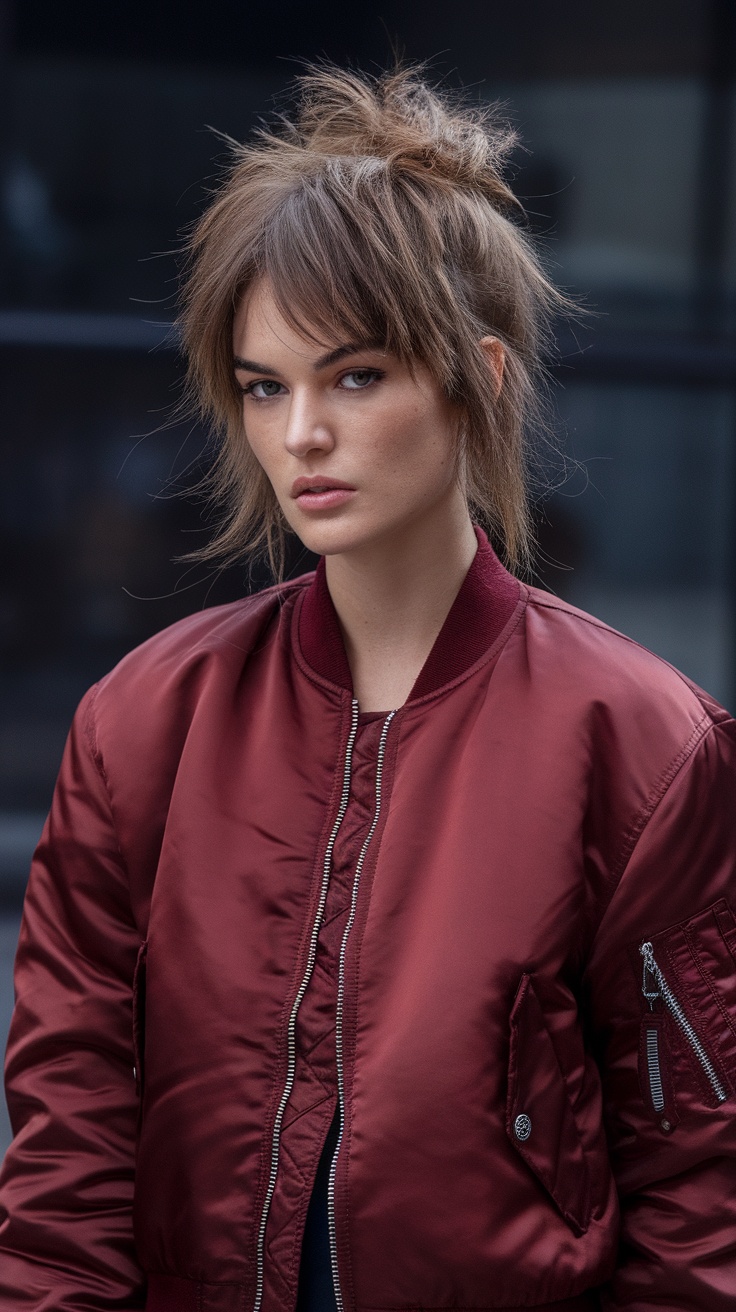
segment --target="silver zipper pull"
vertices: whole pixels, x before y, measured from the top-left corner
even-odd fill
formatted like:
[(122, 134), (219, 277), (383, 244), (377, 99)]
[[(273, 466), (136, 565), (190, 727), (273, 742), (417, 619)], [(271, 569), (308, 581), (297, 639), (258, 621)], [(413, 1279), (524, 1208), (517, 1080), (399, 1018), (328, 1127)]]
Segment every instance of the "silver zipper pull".
[[(650, 1027), (646, 1029), (646, 1058), (652, 1104), (656, 1113), (662, 1113), (665, 1108), (665, 1098), (659, 1050), (659, 1032), (657, 1028), (652, 1027), (650, 1022)], [(666, 1123), (661, 1123), (663, 1128), (667, 1128)]]
[[(661, 998), (690, 1046), (704, 1073), (718, 1102), (726, 1101), (728, 1094), (702, 1041), (688, 1017), (654, 956), (653, 945), (649, 940), (641, 943), (640, 950), (644, 963), (642, 992), (652, 1009), (655, 999)], [(656, 982), (657, 992), (646, 987), (649, 976)]]
[[(643, 995), (648, 1002), (650, 1010), (654, 1011), (654, 1003), (662, 996), (657, 981), (657, 969), (654, 959), (652, 943), (647, 941), (641, 944), (640, 951), (643, 958), (643, 967), (642, 990)], [(654, 991), (647, 986), (650, 979), (654, 981), (655, 985)]]

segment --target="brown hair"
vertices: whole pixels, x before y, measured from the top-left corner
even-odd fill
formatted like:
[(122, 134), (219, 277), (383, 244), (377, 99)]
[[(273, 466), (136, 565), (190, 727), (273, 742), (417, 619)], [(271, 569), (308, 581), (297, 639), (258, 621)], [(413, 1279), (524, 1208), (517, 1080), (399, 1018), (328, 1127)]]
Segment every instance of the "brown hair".
[[(489, 109), (465, 106), (427, 86), (420, 69), (402, 67), (374, 78), (328, 66), (310, 69), (298, 82), (299, 102), (295, 115), (259, 131), (253, 143), (230, 143), (235, 157), (226, 179), (189, 236), (180, 323), (188, 364), (186, 398), (222, 437), (214, 464), (203, 483), (209, 496), (226, 510), (214, 540), (189, 558), (231, 560), (264, 547), (278, 577), (283, 567), (285, 522), (270, 484), (244, 438), (241, 396), (233, 377), (232, 321), (239, 299), (260, 280), (267, 279), (281, 313), (294, 328), (313, 341), (331, 345), (340, 331), (350, 340), (376, 340), (407, 363), (422, 361), (458, 409), (466, 493), (474, 515), (490, 529), (512, 566), (529, 566), (530, 544), (528, 430), (541, 421), (544, 397), (543, 354), (548, 341), (550, 313), (569, 304), (548, 280), (529, 241), (510, 215), (519, 206), (499, 170), (516, 137)], [(506, 351), (502, 388), (498, 394), (478, 340), (487, 334), (499, 338)]]

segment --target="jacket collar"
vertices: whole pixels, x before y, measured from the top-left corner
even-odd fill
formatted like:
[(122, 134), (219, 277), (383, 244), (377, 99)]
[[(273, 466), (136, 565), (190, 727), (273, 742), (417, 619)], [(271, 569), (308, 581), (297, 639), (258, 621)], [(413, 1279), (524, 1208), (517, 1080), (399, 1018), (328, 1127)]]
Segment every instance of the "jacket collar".
[[(432, 649), (420, 672), (407, 700), (412, 701), (431, 693), (460, 676), (488, 651), (508, 623), (520, 599), (522, 585), (501, 564), (482, 530), (476, 527), (478, 550)], [(298, 619), (299, 641), (304, 658), (316, 673), (333, 684), (352, 692), (352, 679), (338, 619), (327, 584), (324, 558), (321, 558), (311, 583), (305, 593)]]

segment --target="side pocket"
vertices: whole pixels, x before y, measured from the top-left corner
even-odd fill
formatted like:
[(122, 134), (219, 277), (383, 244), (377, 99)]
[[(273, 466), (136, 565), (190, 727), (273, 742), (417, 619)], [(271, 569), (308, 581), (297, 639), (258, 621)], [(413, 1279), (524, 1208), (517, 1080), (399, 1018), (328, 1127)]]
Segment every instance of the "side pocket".
[(132, 1016), (134, 1064), (133, 1072), (139, 1097), (142, 1097), (144, 1084), (145, 1032), (146, 963), (148, 943), (144, 941), (139, 948), (134, 972), (133, 983)]
[(509, 1073), (506, 1112), (506, 1132), (511, 1143), (542, 1184), (569, 1225), (578, 1236), (587, 1231), (591, 1215), (591, 1192), (588, 1168), (564, 1077), (530, 975), (524, 973), (511, 1014)]

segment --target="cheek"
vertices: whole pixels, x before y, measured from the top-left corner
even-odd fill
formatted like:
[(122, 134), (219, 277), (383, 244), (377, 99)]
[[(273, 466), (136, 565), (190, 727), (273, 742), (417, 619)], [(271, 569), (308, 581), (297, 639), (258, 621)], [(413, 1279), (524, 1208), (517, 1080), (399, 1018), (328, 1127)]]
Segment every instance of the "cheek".
[(275, 469), (277, 452), (277, 445), (273, 440), (269, 440), (268, 426), (259, 421), (259, 417), (249, 416), (247, 422), (244, 419), (243, 430), (245, 440), (256, 459), (270, 478)]
[(395, 474), (409, 490), (430, 489), (438, 485), (444, 486), (453, 476), (455, 464), (455, 441), (452, 426), (433, 408), (415, 407), (412, 412), (404, 416), (401, 423), (395, 427), (387, 447), (387, 464), (393, 464)]

